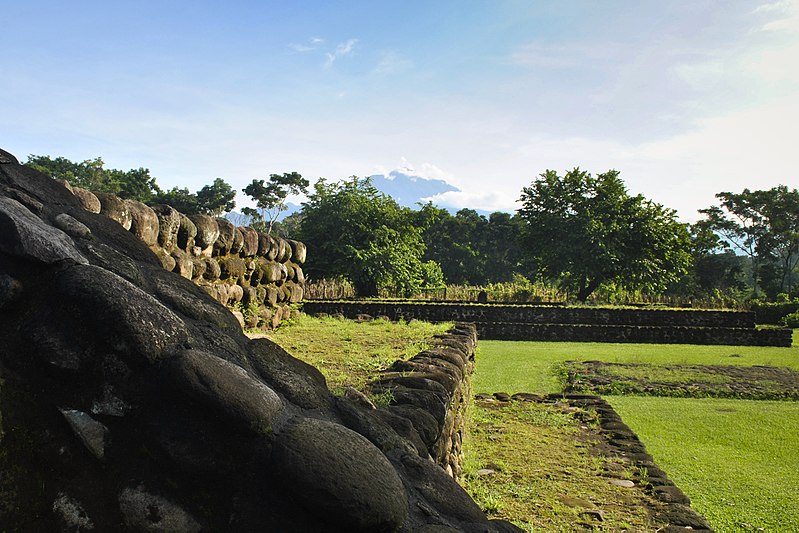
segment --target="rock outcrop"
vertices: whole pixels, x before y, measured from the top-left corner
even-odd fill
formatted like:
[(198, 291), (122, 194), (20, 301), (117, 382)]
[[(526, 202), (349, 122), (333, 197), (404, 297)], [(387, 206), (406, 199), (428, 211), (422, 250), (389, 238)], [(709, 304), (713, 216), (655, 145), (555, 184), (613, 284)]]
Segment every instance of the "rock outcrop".
[[(224, 225), (206, 234), (206, 220), (190, 220), (198, 233), (171, 208), (153, 210), (160, 229), (154, 237), (152, 215), (141, 215), (141, 206), (100, 198), (99, 215), (88, 195), (74, 194), (61, 183), (17, 163), (13, 155), (0, 151), (0, 410), (0, 524), (9, 531), (519, 531), (509, 523), (488, 520), (473, 501), (429, 455), (436, 436), (419, 437), (425, 411), (417, 406), (365, 413), (356, 399), (332, 398), (320, 371), (299, 361), (270, 341), (248, 339), (231, 313), (195, 283), (163, 268), (171, 256), (176, 270), (193, 238), (192, 271), (217, 253), (228, 260), (219, 262), (221, 275), (241, 275), (242, 256), (253, 258), (260, 246), (275, 246)], [(395, 383), (395, 395), (414, 388), (429, 388), (431, 407), (441, 391), (436, 384), (459, 374), (445, 365), (419, 360), (443, 369), (432, 377)], [(304, 256), (304, 247), (277, 244), (273, 257)], [(262, 277), (276, 276), (264, 266)], [(431, 432), (439, 423), (432, 415)]]

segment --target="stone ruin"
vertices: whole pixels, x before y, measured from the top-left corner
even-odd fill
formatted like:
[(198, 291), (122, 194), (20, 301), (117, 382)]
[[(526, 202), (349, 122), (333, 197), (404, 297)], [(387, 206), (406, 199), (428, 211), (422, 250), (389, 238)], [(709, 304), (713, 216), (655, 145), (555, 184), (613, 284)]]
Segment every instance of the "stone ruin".
[(204, 214), (186, 215), (167, 205), (148, 206), (138, 201), (120, 198), (112, 194), (88, 191), (63, 181), (62, 184), (72, 192), (86, 210), (107, 216), (135, 235), (153, 251), (164, 268), (193, 281), (221, 303), (231, 308), (244, 327), (276, 327), (292, 313), (289, 304), (301, 302), (304, 293), (305, 277), (302, 269), (306, 256), (306, 246), (301, 242), (274, 237), (249, 227), (237, 227), (225, 218), (213, 218)]
[[(457, 379), (466, 380), (475, 342), (474, 329), (464, 326), (433, 342), (431, 349), (371, 386), (384, 388), (392, 379), (397, 388), (395, 405), (378, 409), (356, 393), (333, 398), (321, 373), (266, 339), (248, 339), (231, 312), (189, 279), (209, 264), (218, 239), (193, 236), (200, 253), (188, 252), (190, 225), (171, 250), (165, 240), (154, 250), (154, 232), (142, 239), (110, 218), (85, 209), (82, 200), (57, 181), (22, 165), (10, 154), (0, 151), (0, 488), (0, 529), (11, 531), (348, 531), (496, 532), (521, 530), (506, 522), (488, 519), (439, 463), (452, 459), (452, 437), (440, 434), (456, 426), (457, 412), (447, 407), (464, 392)], [(176, 266), (183, 276), (168, 271), (167, 249)], [(289, 253), (278, 244), (274, 258)]]

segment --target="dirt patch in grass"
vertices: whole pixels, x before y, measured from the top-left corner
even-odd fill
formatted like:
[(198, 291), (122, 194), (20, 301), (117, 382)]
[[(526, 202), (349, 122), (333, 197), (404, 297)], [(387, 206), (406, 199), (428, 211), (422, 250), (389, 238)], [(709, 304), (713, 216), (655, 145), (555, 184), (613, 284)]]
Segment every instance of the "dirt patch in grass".
[(567, 392), (587, 392), (605, 395), (625, 395), (629, 394), (677, 397), (710, 397), (761, 400), (799, 400), (799, 372), (786, 368), (762, 366), (699, 365), (693, 364), (659, 365), (620, 363), (610, 363), (598, 361), (566, 361), (563, 365), (563, 372), (566, 376)]
[(472, 407), (472, 415), (465, 444), (466, 462), (461, 482), (488, 515), (511, 521), (527, 531), (572, 531), (591, 530), (614, 531), (657, 531), (672, 526), (708, 530), (708, 523), (690, 508), (688, 499), (655, 464), (643, 445), (605, 401), (595, 396), (539, 396), (526, 394), (508, 395), (499, 393), (493, 396), (479, 394)]

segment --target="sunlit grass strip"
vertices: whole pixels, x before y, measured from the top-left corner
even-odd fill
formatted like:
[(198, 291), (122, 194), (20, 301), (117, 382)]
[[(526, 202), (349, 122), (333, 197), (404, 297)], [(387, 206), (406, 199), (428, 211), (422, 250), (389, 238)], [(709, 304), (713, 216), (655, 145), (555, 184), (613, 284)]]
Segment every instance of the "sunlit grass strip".
[(360, 323), (354, 321), (335, 318), (319, 318), (303, 315), (266, 336), (296, 357), (316, 367), (323, 373), (332, 392), (339, 395), (349, 386), (361, 391), (367, 382), (377, 377), (380, 370), (389, 366), (398, 359), (409, 359), (427, 347), (427, 343), (434, 335), (444, 333), (453, 327), (452, 323), (432, 324), (420, 321), (400, 322), (391, 322), (381, 319)]
[[(606, 459), (589, 453), (591, 442), (586, 440), (579, 420), (554, 405), (519, 401), (503, 407), (477, 402), (472, 405), (471, 416), (464, 445), (466, 461), (461, 483), (486, 513), (493, 517), (509, 520), (527, 531), (576, 531), (593, 524), (606, 531), (655, 531), (642, 491), (613, 486), (602, 474)], [(635, 472), (620, 472), (619, 476), (631, 478)], [(601, 523), (592, 515), (592, 511), (602, 517)]]
[(796, 473), (799, 466), (799, 403), (716, 399), (673, 399), (629, 396), (607, 398), (629, 427), (637, 433), (657, 462), (692, 500), (692, 507), (706, 517), (718, 531), (753, 531), (763, 527), (767, 531), (799, 531), (799, 492), (797, 488)]
[(643, 363), (659, 365), (674, 364), (740, 365), (748, 366), (761, 365), (784, 367), (799, 370), (799, 338), (794, 330), (794, 345), (790, 348), (689, 345), (588, 343), (509, 341), (493, 341), (481, 340), (478, 345), (476, 372), (473, 378), (473, 391), (489, 393), (501, 391), (510, 393), (525, 392), (545, 394), (561, 392), (565, 383), (564, 375), (559, 374), (562, 362), (568, 360), (582, 361), (593, 360), (624, 363)]

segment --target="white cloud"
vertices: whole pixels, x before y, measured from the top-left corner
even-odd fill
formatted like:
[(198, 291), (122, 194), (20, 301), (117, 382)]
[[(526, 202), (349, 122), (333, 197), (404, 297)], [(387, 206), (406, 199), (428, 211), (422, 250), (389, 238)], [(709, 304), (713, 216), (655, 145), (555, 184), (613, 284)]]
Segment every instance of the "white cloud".
[(378, 164), (374, 168), (387, 179), (394, 179), (396, 173), (400, 173), (413, 178), (419, 178), (425, 180), (442, 180), (451, 183), (454, 179), (452, 175), (434, 164), (425, 162), (417, 166), (413, 164), (405, 157), (401, 157), (400, 163), (392, 168), (389, 168)]
[(339, 44), (333, 52), (329, 52), (326, 54), (327, 58), (325, 65), (326, 68), (330, 68), (338, 58), (347, 56), (351, 54), (359, 40), (357, 39), (350, 39), (347, 41)]
[(313, 37), (308, 40), (308, 42), (303, 44), (294, 43), (290, 43), (289, 47), (296, 52), (300, 53), (304, 53), (313, 51), (318, 49), (320, 45), (324, 43), (324, 39), (317, 37)]
[(752, 13), (769, 15), (776, 14), (780, 17), (770, 21), (763, 25), (762, 30), (767, 31), (799, 31), (799, 3), (795, 0), (783, 0), (775, 2), (764, 4), (755, 9)]
[(373, 70), (374, 74), (387, 75), (401, 73), (411, 69), (414, 67), (413, 61), (398, 53), (390, 51), (381, 52), (380, 60)]
[(739, 192), (745, 188), (766, 189), (782, 184), (797, 186), (799, 170), (799, 152), (795, 148), (796, 128), (799, 123), (799, 94), (755, 107), (733, 111), (717, 116), (700, 120), (693, 129), (661, 140), (636, 144), (603, 139), (574, 137), (568, 138), (534, 137), (518, 148), (518, 161), (527, 161), (526, 168), (535, 168), (540, 173), (546, 168), (562, 172), (576, 165), (593, 173), (603, 172), (611, 168), (618, 169), (633, 194), (641, 193), (659, 203), (677, 210), (683, 220), (694, 221), (699, 217), (696, 210), (711, 205), (717, 192), (726, 191)]

